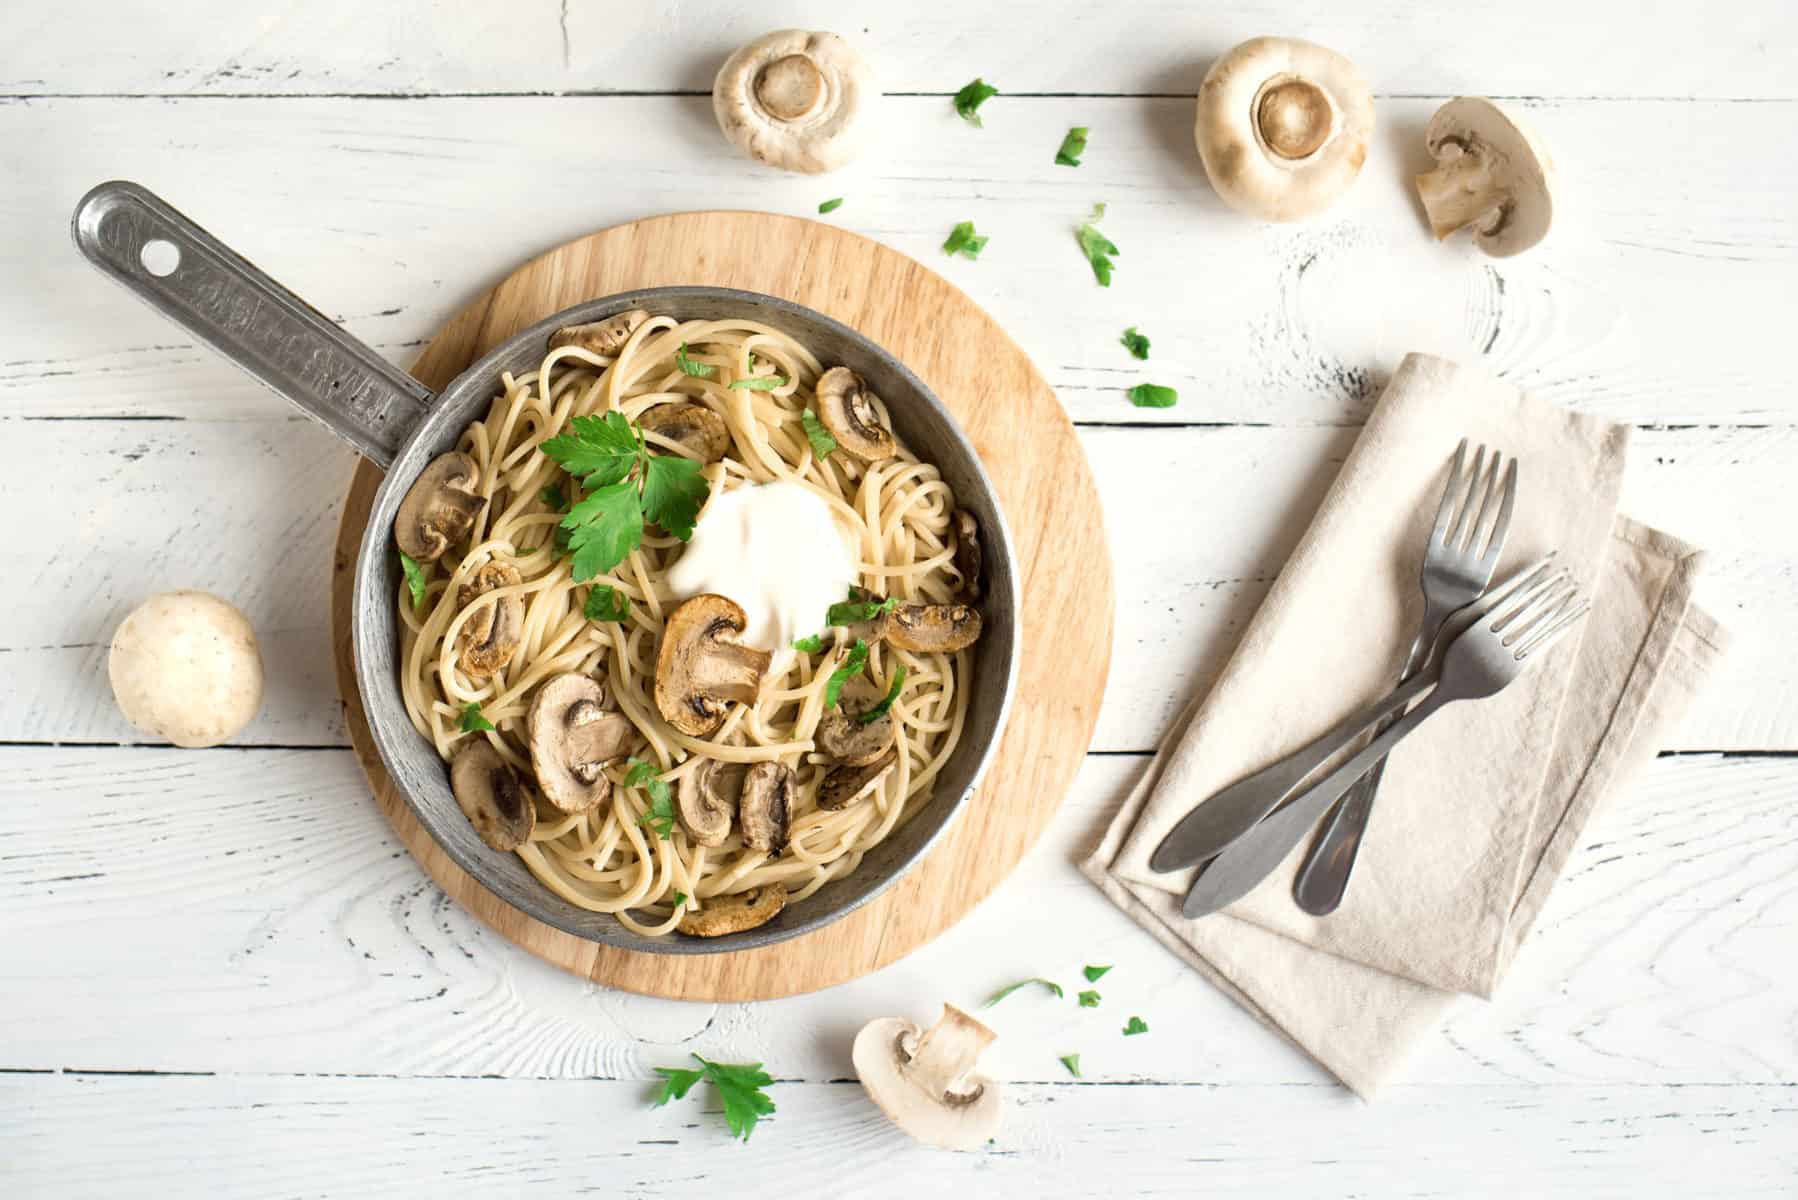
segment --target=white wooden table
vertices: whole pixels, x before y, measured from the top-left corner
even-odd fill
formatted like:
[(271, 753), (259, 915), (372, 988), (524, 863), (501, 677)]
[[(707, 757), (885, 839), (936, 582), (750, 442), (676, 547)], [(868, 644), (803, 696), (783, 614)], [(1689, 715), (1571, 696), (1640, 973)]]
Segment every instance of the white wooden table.
[[(1798, 539), (1792, 494), (1797, 467), (1798, 7), (1776, 0), (1721, 5), (1308, 3), (1158, 4), (734, 5), (532, 0), (507, 3), (14, 0), (0, 10), (0, 507), (7, 529), (0, 705), (0, 1195), (594, 1192), (602, 1194), (1190, 1196), (1233, 1188), (1280, 1195), (1791, 1195), (1798, 1179)], [(1104, 494), (1120, 588), (1113, 676), (1090, 758), (1052, 831), (1000, 891), (940, 941), (873, 977), (814, 996), (757, 1005), (681, 1004), (602, 991), (525, 956), (448, 903), (389, 835), (350, 755), (327, 662), (327, 556), (352, 454), (85, 266), (63, 232), (76, 197), (109, 176), (144, 181), (399, 362), (462, 302), (531, 254), (614, 221), (687, 208), (742, 207), (805, 214), (841, 194), (836, 220), (931, 263), (988, 306), (1032, 353), (1077, 421)], [(1181, 700), (1224, 660), (1399, 355), (1417, 347), (1469, 358), (1558, 400), (1636, 423), (1627, 509), (1713, 550), (1704, 601), (1737, 632), (1738, 650), (1668, 752), (1600, 819), (1498, 1000), (1468, 1005), (1379, 1105), (1362, 1105), (1185, 970), (1102, 900), (1073, 868)], [(1355, 56), (1376, 84), (1381, 135), (1357, 192), (1313, 225), (1265, 228), (1228, 214), (1207, 188), (1190, 139), (1191, 96), (1210, 58), (1243, 36), (1306, 35)], [(1029, 974), (1071, 979), (1085, 962), (1114, 963), (1100, 1014), (1020, 995), (996, 1011), (992, 1065), (1012, 1097), (1005, 1132), (984, 1154), (927, 1153), (893, 1132), (851, 1081), (848, 1037), (869, 1016), (932, 1013)], [(271, 677), (264, 713), (233, 747), (196, 753), (145, 744), (112, 708), (103, 670), (111, 627), (150, 590), (211, 588), (242, 604), (259, 628)], [(887, 88), (880, 145), (842, 177), (783, 177), (736, 157), (713, 128), (706, 90), (721, 56), (746, 37), (787, 24), (835, 27), (867, 50)], [(1564, 167), (1565, 219), (1539, 252), (1502, 263), (1428, 239), (1406, 181), (1434, 106), (1464, 91), (1510, 99), (1537, 120)], [(710, 1100), (649, 1110), (650, 1071), (692, 1052), (769, 1064), (779, 1109), (746, 1147), (730, 1143)], [(1099, 199), (1123, 253), (1110, 291), (1095, 288), (1068, 230)], [(978, 73), (1004, 90), (971, 130), (944, 98)], [(937, 253), (950, 225), (971, 218), (993, 240), (978, 263)], [(1181, 389), (1176, 409), (1134, 410), (1121, 389), (1145, 377)], [(1050, 164), (1064, 130), (1093, 129), (1084, 167)], [(1114, 343), (1134, 323), (1154, 338), (1154, 360), (1138, 369)], [(1150, 1036), (1115, 1036), (1128, 1012), (1149, 1020)], [(1069, 1080), (1056, 1057), (1076, 1050), (1086, 1078)]]

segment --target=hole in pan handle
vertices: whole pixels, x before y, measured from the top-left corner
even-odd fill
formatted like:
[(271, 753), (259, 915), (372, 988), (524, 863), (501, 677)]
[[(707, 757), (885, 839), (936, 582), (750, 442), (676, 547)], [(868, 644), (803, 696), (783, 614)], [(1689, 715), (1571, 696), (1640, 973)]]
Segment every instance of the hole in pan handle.
[(326, 426), (384, 469), (435, 398), (430, 390), (355, 338), (142, 186), (123, 180), (98, 184), (78, 202), (71, 222), (74, 241), (84, 257), (153, 307)]

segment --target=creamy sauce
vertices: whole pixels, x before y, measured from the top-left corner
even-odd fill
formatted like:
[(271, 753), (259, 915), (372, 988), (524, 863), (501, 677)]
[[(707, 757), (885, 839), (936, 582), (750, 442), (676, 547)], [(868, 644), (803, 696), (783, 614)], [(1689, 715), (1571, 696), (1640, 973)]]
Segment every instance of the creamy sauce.
[(796, 638), (822, 632), (828, 607), (842, 600), (857, 577), (857, 556), (827, 502), (798, 483), (782, 482), (742, 487), (715, 498), (704, 511), (682, 556), (667, 572), (667, 581), (680, 599), (707, 592), (726, 596), (744, 609), (746, 625), (741, 641), (776, 653), (788, 649)]

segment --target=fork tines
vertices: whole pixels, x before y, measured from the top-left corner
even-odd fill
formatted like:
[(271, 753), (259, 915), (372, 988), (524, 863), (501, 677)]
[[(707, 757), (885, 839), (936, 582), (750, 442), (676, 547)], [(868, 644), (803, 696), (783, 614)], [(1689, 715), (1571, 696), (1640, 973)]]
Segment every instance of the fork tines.
[(1521, 661), (1551, 645), (1562, 637), (1590, 608), (1590, 601), (1581, 597), (1577, 583), (1568, 569), (1553, 570), (1552, 554), (1494, 590), (1492, 605), (1487, 611), (1492, 614), (1491, 630), (1502, 636), (1503, 645), (1513, 649), (1516, 660)]
[(1463, 471), (1468, 442), (1464, 437), (1457, 447), (1450, 471), (1450, 478), (1443, 491), (1430, 541), (1439, 543), (1460, 554), (1480, 560), (1489, 570), (1496, 562), (1513, 511), (1516, 490), (1517, 460), (1489, 450), (1483, 444), (1477, 447), (1471, 465)]

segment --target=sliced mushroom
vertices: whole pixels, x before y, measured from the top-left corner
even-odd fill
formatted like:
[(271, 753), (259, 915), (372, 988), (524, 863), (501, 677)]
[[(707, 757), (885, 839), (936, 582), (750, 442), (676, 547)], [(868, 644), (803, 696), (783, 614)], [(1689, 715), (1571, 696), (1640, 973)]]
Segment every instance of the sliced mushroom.
[(864, 766), (882, 757), (894, 743), (897, 728), (890, 709), (865, 724), (860, 718), (884, 699), (884, 694), (862, 676), (845, 685), (838, 707), (827, 711), (820, 721), (817, 730), (817, 741), (820, 748), (839, 764), (847, 766)]
[(606, 695), (603, 686), (587, 675), (568, 673), (552, 677), (537, 690), (527, 715), (527, 728), (532, 766), (539, 790), (552, 805), (566, 813), (589, 811), (608, 797), (611, 785), (602, 768), (628, 755), (638, 735), (626, 714), (605, 708)]
[[(886, 635), (892, 609), (884, 608), (868, 619), (854, 622), (845, 627), (850, 644), (859, 639), (871, 646), (883, 640)], [(870, 603), (880, 606), (885, 605), (885, 598), (860, 587), (850, 587), (847, 600), (853, 603)]]
[(707, 898), (704, 909), (684, 915), (678, 926), (679, 931), (692, 936), (713, 937), (739, 932), (765, 924), (781, 912), (787, 900), (787, 892), (777, 884), (754, 888), (743, 892)]
[(725, 762), (704, 757), (697, 768), (680, 781), (678, 793), (679, 816), (692, 842), (702, 846), (718, 846), (728, 838), (739, 804), (749, 764)]
[(846, 807), (865, 793), (872, 786), (887, 775), (897, 764), (897, 748), (893, 747), (876, 760), (864, 766), (835, 768), (827, 774), (820, 788), (816, 801), (819, 808), (828, 811), (836, 811)]
[(715, 78), (713, 96), (715, 117), (727, 138), (754, 159), (778, 168), (809, 173), (828, 172), (846, 164), (860, 151), (865, 131), (864, 111), (880, 97), (867, 64), (848, 42), (833, 33), (781, 29), (742, 46), (726, 60)]
[(615, 357), (622, 349), (636, 329), (649, 319), (650, 314), (643, 310), (630, 310), (600, 321), (565, 327), (552, 334), (548, 343), (549, 350), (572, 346), (596, 355)]
[(452, 759), (450, 772), (452, 789), (459, 806), (483, 842), (495, 850), (510, 851), (527, 842), (535, 826), (535, 807), (525, 791), (516, 773), (487, 739), (476, 737), (465, 740)]
[(657, 405), (645, 411), (637, 420), (638, 428), (647, 433), (655, 433), (682, 446), (706, 463), (718, 462), (729, 450), (731, 441), (727, 426), (722, 418), (701, 403), (682, 402)]
[(711, 733), (724, 721), (728, 702), (748, 703), (754, 699), (772, 654), (738, 642), (747, 622), (743, 609), (725, 596), (703, 592), (682, 603), (668, 617), (658, 652), (654, 693), (659, 712), (678, 731), (696, 737)]
[(961, 578), (960, 596), (971, 603), (979, 600), (982, 588), (981, 576), (983, 561), (978, 532), (978, 524), (973, 514), (959, 508), (953, 515), (954, 546), (952, 563)]
[(1435, 236), (1442, 241), (1460, 229), (1472, 227), (1476, 244), (1489, 256), (1512, 256), (1533, 247), (1547, 234), (1552, 220), (1554, 171), (1548, 152), (1530, 128), (1514, 115), (1485, 98), (1463, 97), (1449, 101), (1435, 113), (1426, 132), (1426, 144), (1439, 166), (1414, 180)]
[(873, 402), (874, 398), (862, 377), (845, 367), (835, 367), (825, 372), (818, 381), (815, 390), (819, 418), (842, 449), (863, 462), (880, 461), (891, 457), (898, 451), (895, 439), (882, 423)]
[[(522, 636), (525, 607), (522, 596), (512, 595), (478, 607), (463, 625), (459, 640), (459, 666), (473, 679), (487, 678), (504, 668), (515, 654)], [(457, 590), (458, 608), (467, 608), (489, 591), (520, 584), (523, 578), (510, 563), (495, 560), (484, 565)]]
[(953, 653), (972, 645), (982, 633), (982, 620), (978, 611), (965, 604), (922, 604), (900, 606), (891, 613), (886, 639), (889, 645), (916, 653)]
[(479, 471), (474, 459), (463, 452), (450, 452), (430, 461), (404, 496), (395, 518), (395, 539), (400, 551), (419, 563), (433, 562), (468, 536), (483, 501), (477, 493)]
[(775, 853), (785, 848), (788, 838), (792, 800), (797, 787), (797, 776), (791, 767), (775, 762), (761, 762), (751, 767), (745, 775), (738, 806), (738, 823), (744, 843), (748, 848)]
[(877, 1019), (864, 1026), (853, 1043), (852, 1060), (866, 1093), (889, 1118), (916, 1141), (935, 1147), (964, 1150), (978, 1149), (997, 1133), (1002, 1117), (1002, 1089), (991, 1079), (975, 1073), (979, 1057), (997, 1035), (954, 1005), (945, 1004), (942, 1016), (927, 1032), (901, 1017)]

